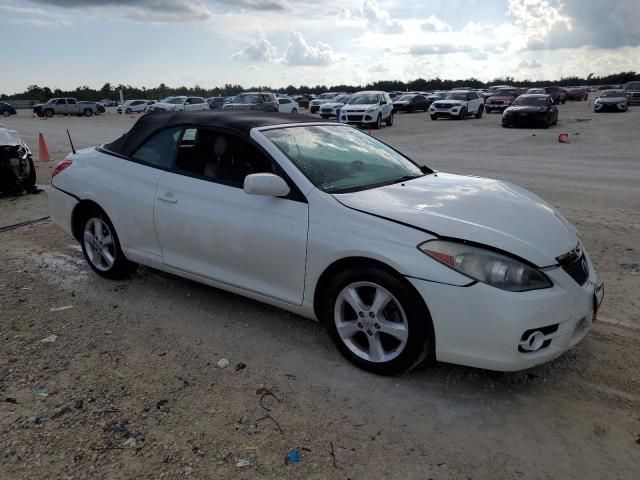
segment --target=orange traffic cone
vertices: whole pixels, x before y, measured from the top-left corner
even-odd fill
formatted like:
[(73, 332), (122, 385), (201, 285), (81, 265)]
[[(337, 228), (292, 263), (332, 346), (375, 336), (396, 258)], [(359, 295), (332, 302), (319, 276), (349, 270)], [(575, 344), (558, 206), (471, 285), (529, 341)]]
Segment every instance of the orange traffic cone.
[(39, 151), (38, 160), (41, 162), (46, 162), (51, 161), (51, 158), (45, 141), (44, 137), (42, 133), (39, 133)]

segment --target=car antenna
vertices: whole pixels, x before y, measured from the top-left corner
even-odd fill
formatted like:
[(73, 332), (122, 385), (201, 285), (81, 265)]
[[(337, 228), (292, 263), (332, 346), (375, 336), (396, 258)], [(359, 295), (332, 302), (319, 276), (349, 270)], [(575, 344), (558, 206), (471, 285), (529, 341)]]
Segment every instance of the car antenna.
[(67, 128), (67, 133), (71, 147), (73, 155), (74, 154), (76, 154), (76, 151), (73, 144), (70, 134), (68, 129)]

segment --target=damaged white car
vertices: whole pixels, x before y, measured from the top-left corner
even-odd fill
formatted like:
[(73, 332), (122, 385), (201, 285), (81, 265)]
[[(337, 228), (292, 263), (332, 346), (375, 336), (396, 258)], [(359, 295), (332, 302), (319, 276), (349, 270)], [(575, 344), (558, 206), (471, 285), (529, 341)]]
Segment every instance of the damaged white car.
[[(52, 220), (77, 239), (91, 268), (102, 277), (125, 277), (137, 263), (240, 294), (323, 322), (340, 352), (355, 365), (377, 374), (399, 374), (428, 359), (504, 371), (524, 369), (554, 359), (582, 340), (593, 325), (604, 291), (575, 228), (552, 206), (520, 187), (499, 180), (441, 173), (422, 166), (373, 137), (348, 125), (318, 121), (312, 117), (252, 112), (220, 113), (169, 112), (142, 117), (128, 133), (110, 144), (78, 151), (55, 167), (49, 199)], [(361, 103), (380, 107), (378, 95)]]
[(19, 136), (17, 131), (7, 129), (0, 125), (0, 192), (7, 193), (17, 193), (25, 190), (29, 191), (35, 187), (36, 179), (36, 173), (30, 149), (26, 144)]

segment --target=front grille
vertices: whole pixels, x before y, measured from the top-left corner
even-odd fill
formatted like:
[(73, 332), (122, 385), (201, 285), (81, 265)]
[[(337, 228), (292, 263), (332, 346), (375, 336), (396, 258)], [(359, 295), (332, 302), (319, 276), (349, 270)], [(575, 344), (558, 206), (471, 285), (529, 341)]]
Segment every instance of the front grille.
[(560, 265), (566, 273), (574, 279), (581, 286), (585, 284), (589, 276), (589, 268), (587, 260), (583, 252), (577, 259), (570, 260), (567, 262), (561, 262)]
[(347, 118), (348, 121), (353, 121), (355, 122), (362, 121), (363, 117), (363, 115), (348, 115)]
[(499, 100), (492, 100), (491, 99), (490, 104), (495, 105), (500, 105), (504, 104), (504, 102)]

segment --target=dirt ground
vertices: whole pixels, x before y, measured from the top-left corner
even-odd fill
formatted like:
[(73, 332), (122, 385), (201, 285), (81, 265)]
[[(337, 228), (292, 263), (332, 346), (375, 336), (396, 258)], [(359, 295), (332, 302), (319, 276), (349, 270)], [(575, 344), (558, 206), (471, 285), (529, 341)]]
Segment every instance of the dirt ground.
[[(79, 245), (46, 221), (0, 233), (0, 479), (302, 478), (307, 479), (640, 479), (640, 160), (637, 135), (640, 107), (625, 114), (594, 114), (586, 102), (560, 105), (560, 125), (549, 130), (501, 129), (499, 114), (462, 122), (430, 120), (426, 113), (398, 115), (395, 125), (375, 134), (419, 161), (439, 170), (500, 178), (528, 188), (557, 206), (579, 228), (607, 289), (600, 321), (581, 344), (552, 363), (523, 372), (506, 374), (444, 364), (422, 366), (403, 377), (379, 378), (358, 370), (339, 357), (322, 326), (268, 306), (143, 267), (125, 282), (109, 282), (94, 275), (84, 262)], [(37, 147), (37, 133), (43, 132), (56, 162), (69, 151), (65, 130), (69, 128), (77, 148), (102, 143), (117, 137), (134, 119), (108, 114), (90, 118), (61, 117), (43, 121), (24, 112), (0, 122), (19, 131), (32, 148)], [(46, 191), (37, 195), (0, 198), (0, 227), (47, 216), (46, 192), (53, 163), (39, 165), (39, 182)], [(299, 463), (285, 465), (286, 452), (295, 448), (302, 454)], [(569, 133), (572, 144), (558, 144), (558, 133)], [(222, 358), (229, 360), (227, 368), (217, 367)], [(54, 342), (41, 341), (55, 334)]]

